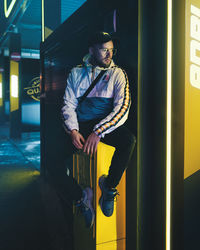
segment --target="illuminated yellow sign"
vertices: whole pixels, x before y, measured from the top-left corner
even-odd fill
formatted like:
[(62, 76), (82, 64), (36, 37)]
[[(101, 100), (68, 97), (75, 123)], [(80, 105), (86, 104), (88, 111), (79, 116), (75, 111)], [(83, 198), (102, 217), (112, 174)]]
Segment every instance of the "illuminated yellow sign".
[(11, 60), (10, 63), (10, 112), (11, 112), (15, 111), (19, 109), (19, 63)]
[(37, 101), (40, 101), (40, 77), (35, 77), (37, 78), (34, 78), (29, 82), (28, 87), (24, 88), (25, 92), (26, 90), (27, 95), (31, 97), (33, 99)]
[(191, 61), (190, 70), (190, 82), (192, 86), (197, 88), (200, 89), (200, 9), (193, 5), (191, 5), (190, 20), (190, 35), (191, 39), (190, 46), (190, 63)]
[(19, 94), (18, 91), (19, 93), (18, 88), (19, 88), (18, 83), (18, 76), (16, 75), (11, 75), (11, 96), (15, 98), (18, 98), (19, 96)]
[(186, 57), (185, 64), (185, 126), (184, 159), (184, 179), (190, 176), (200, 169), (200, 156), (199, 152), (200, 146), (200, 110), (200, 0), (186, 0), (186, 42), (185, 53)]
[(4, 12), (7, 19), (10, 14), (16, 2), (16, 0), (12, 0), (8, 8), (7, 7), (7, 0), (4, 0)]

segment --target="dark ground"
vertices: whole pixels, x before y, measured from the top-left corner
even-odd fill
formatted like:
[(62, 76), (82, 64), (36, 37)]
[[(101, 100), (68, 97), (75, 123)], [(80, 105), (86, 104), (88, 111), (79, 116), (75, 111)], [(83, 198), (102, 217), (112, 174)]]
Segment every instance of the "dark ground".
[(40, 136), (39, 132), (23, 133), (21, 139), (13, 140), (9, 139), (8, 134), (8, 123), (0, 124), (0, 250), (72, 250), (72, 220), (69, 207), (63, 205), (56, 193), (53, 187), (40, 176)]

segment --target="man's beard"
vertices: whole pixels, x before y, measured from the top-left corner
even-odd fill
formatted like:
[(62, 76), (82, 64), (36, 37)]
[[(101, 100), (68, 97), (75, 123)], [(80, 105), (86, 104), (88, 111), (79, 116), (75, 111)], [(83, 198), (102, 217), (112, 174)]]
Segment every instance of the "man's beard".
[(102, 63), (104, 62), (100, 61), (94, 57), (91, 57), (91, 62), (93, 65), (105, 68), (108, 68), (109, 67), (111, 63), (111, 59), (110, 58), (110, 62), (106, 64), (107, 63)]

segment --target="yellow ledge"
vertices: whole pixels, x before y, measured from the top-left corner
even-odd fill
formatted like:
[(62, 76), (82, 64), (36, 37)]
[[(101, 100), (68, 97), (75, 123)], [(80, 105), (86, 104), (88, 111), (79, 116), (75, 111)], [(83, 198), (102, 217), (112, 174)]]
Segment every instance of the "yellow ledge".
[(95, 249), (100, 250), (126, 250), (126, 180), (125, 172), (117, 188), (120, 195), (114, 205), (114, 212), (111, 217), (107, 217), (103, 214), (99, 205), (99, 199), (101, 195), (101, 191), (98, 185), (98, 180), (103, 174), (107, 175), (113, 154), (115, 150), (114, 148), (105, 144), (100, 142), (98, 148), (96, 155), (93, 157), (88, 156), (83, 153), (74, 154), (73, 173), (74, 177), (83, 188), (87, 186), (92, 187), (94, 196), (93, 204), (95, 211), (95, 222), (93, 228), (89, 229), (85, 228), (84, 219), (80, 213), (79, 215), (74, 207), (74, 244), (75, 250), (89, 249), (91, 250)]

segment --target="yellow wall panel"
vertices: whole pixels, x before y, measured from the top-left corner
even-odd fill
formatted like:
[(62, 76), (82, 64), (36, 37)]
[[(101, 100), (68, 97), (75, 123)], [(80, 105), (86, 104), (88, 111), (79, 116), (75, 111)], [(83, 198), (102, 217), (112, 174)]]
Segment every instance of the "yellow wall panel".
[(184, 168), (184, 178), (188, 177), (200, 169), (200, 112), (200, 0), (187, 0), (186, 3), (186, 48), (185, 81), (185, 131)]

